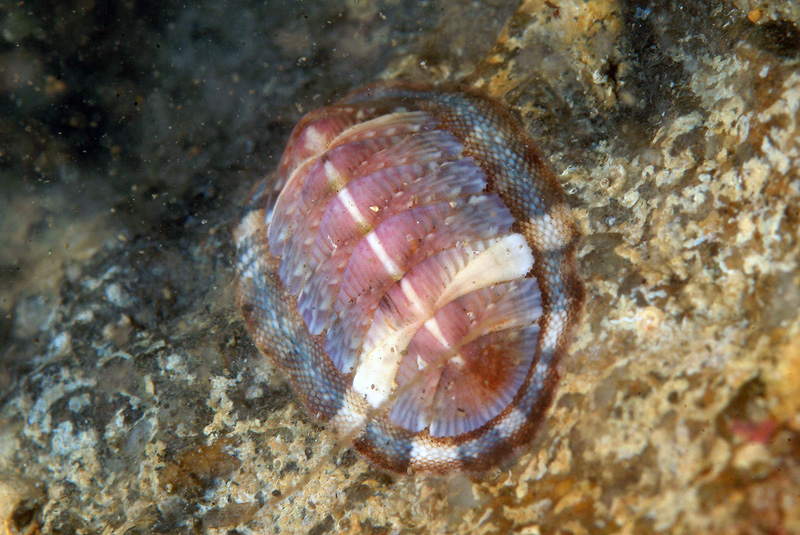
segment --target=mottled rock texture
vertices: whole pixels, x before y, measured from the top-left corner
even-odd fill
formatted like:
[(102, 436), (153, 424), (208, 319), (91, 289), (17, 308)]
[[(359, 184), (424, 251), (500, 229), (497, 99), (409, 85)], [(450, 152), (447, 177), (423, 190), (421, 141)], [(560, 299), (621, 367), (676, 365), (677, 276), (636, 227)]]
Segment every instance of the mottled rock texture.
[[(0, 533), (527, 533), (800, 533), (800, 166), (800, 10), (794, 2), (671, 2), (551, 1), (364, 2), (140, 3), (14, 3), (0, 13)], [(230, 232), (252, 183), (272, 170), (289, 130), (301, 115), (371, 80), (398, 77), (433, 83), (463, 81), (504, 101), (517, 112), (558, 175), (582, 235), (577, 255), (588, 298), (550, 417), (529, 453), (483, 478), (459, 476), (444, 480), (387, 475), (370, 467), (300, 409), (284, 380), (251, 345), (233, 302)]]

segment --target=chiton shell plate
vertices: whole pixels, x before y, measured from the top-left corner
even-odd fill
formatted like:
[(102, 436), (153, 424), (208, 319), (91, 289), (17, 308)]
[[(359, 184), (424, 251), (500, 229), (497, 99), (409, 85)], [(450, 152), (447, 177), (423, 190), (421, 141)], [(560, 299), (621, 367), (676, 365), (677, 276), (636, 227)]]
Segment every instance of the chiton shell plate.
[(355, 449), (379, 467), (398, 472), (484, 471), (503, 462), (532, 439), (551, 402), (559, 379), (559, 363), (582, 305), (582, 290), (573, 262), (577, 237), (560, 186), (518, 121), (495, 101), (468, 90), (431, 88), (398, 83), (381, 83), (353, 92), (336, 104), (308, 113), (293, 130), (275, 174), (258, 184), (235, 234), (238, 302), (255, 345), (287, 375), (295, 391), (311, 414), (352, 438)]

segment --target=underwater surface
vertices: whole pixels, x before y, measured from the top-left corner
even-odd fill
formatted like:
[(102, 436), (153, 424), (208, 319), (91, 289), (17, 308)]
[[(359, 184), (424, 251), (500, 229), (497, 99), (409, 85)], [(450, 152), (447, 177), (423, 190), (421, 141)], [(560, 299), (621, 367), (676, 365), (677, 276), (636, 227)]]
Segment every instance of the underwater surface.
[[(589, 533), (800, 533), (800, 6), (791, 1), (675, 1), (481, 0), (469, 2), (383, 0), (231, 2), (77, 2), (25, 1), (0, 7), (0, 534), (55, 533), (376, 533), (576, 534)], [(439, 477), (390, 474), (373, 467), (304, 410), (283, 375), (254, 347), (235, 301), (233, 232), (255, 184), (273, 172), (292, 128), (304, 114), (378, 79), (465, 85), (499, 100), (515, 113), (555, 173), (578, 231), (577, 265), (585, 290), (584, 310), (561, 368), (561, 383), (537, 437), (519, 456), (484, 474)]]

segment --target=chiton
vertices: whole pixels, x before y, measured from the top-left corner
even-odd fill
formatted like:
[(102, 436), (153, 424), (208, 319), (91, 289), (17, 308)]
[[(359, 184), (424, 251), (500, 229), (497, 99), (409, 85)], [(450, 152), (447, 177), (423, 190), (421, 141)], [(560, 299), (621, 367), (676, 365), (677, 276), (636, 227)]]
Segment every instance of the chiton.
[(484, 471), (503, 462), (531, 440), (543, 420), (559, 380), (559, 365), (582, 306), (582, 288), (573, 262), (577, 234), (564, 203), (562, 189), (518, 121), (499, 103), (470, 90), (433, 88), (399, 83), (381, 83), (353, 92), (335, 104), (307, 114), (293, 130), (275, 174), (258, 184), (235, 232), (238, 303), (255, 344), (288, 376), (293, 388), (311, 414), (353, 439), (353, 447), (375, 465), (396, 472)]

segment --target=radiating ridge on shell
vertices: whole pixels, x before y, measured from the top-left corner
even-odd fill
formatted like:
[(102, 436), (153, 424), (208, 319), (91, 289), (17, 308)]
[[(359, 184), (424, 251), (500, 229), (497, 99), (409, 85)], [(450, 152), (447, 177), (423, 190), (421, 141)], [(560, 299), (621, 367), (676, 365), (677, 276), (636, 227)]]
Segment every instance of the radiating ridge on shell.
[(315, 416), (354, 436), (354, 447), (379, 467), (400, 472), (482, 471), (502, 463), (531, 440), (549, 407), (559, 378), (558, 365), (582, 305), (582, 290), (574, 266), (575, 230), (564, 206), (561, 188), (518, 122), (496, 102), (469, 91), (436, 89), (386, 82), (354, 92), (335, 105), (309, 113), (294, 129), (275, 174), (258, 188), (235, 234), (238, 301), (255, 344), (288, 376), (301, 400)]

